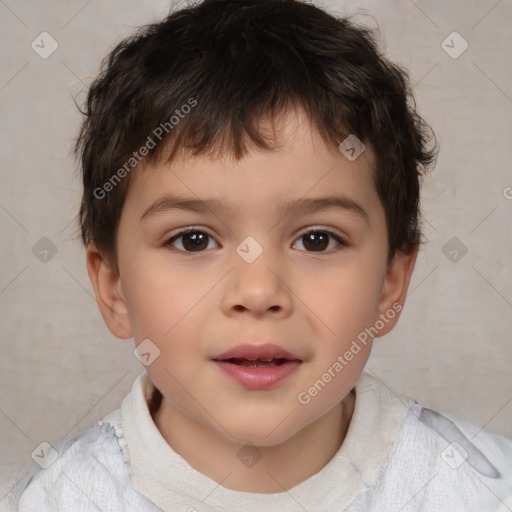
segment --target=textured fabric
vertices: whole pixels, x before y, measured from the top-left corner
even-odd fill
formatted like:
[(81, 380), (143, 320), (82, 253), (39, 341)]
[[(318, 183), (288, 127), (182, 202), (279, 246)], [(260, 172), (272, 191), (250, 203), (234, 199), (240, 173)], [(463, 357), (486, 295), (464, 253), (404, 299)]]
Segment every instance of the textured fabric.
[(123, 459), (122, 453), (112, 425), (108, 423), (103, 423), (67, 438), (54, 446), (59, 455), (56, 461), (48, 468), (30, 477), (18, 505), (19, 512), (96, 512), (100, 511), (105, 512), (156, 512), (161, 510), (136, 491), (131, 484), (128, 468)]
[(439, 414), (414, 404), (410, 410), (391, 453), (372, 486), (360, 496), (352, 506), (348, 508), (348, 512), (441, 512), (485, 512), (511, 510), (512, 498), (512, 440), (481, 431), (472, 441), (454, 423)]
[(78, 432), (55, 446), (60, 456), (50, 467), (39, 472), (21, 485), (18, 512), (133, 511), (141, 512), (170, 511), (200, 512), (205, 511), (290, 512), (295, 511), (400, 512), (497, 512), (508, 511), (512, 501), (512, 440), (454, 422), (404, 397), (396, 397), (375, 378), (363, 372), (357, 383), (354, 414), (345, 439), (338, 452), (321, 471), (286, 492), (273, 494), (248, 493), (229, 490), (194, 469), (168, 445), (153, 422), (147, 403), (154, 387), (144, 372), (135, 381), (131, 391), (124, 399), (120, 408), (86, 431)]

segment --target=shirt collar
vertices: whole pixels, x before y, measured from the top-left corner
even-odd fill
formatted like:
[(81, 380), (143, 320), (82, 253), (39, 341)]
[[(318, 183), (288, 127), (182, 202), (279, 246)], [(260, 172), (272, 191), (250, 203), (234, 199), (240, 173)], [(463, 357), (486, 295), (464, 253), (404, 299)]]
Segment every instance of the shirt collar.
[(384, 462), (397, 436), (409, 407), (415, 402), (410, 399), (396, 395), (378, 379), (366, 372), (362, 373), (355, 385), (356, 396), (353, 416), (346, 435), (341, 447), (331, 460), (317, 473), (286, 492), (270, 494), (249, 493), (227, 489), (193, 468), (168, 445), (152, 419), (148, 405), (155, 387), (145, 371), (134, 380), (131, 391), (124, 399), (121, 406), (120, 425), (123, 438), (120, 443), (125, 461), (129, 466), (133, 487), (164, 510), (178, 510), (180, 505), (186, 510), (196, 508), (198, 512), (205, 510), (243, 510), (249, 512), (263, 510), (285, 512), (297, 510), (297, 502), (307, 510), (318, 509), (320, 503), (336, 503), (336, 510), (342, 510), (372, 483), (378, 470)]

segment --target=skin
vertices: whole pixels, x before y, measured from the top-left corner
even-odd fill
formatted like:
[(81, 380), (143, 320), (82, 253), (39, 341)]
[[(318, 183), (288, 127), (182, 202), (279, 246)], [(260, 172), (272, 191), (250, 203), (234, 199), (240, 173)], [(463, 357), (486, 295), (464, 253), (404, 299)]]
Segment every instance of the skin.
[[(119, 273), (111, 268), (92, 243), (87, 249), (87, 267), (104, 320), (112, 333), (122, 339), (134, 337), (136, 344), (148, 338), (160, 349), (160, 355), (145, 369), (164, 398), (153, 420), (168, 444), (197, 470), (232, 490), (265, 493), (284, 492), (321, 470), (340, 448), (352, 417), (355, 399), (352, 390), (371, 352), (370, 342), (307, 404), (298, 403), (298, 395), (312, 386), (351, 345), (352, 341), (397, 302), (404, 302), (417, 251), (397, 254), (388, 265), (388, 237), (384, 211), (372, 181), (374, 157), (369, 147), (353, 162), (341, 153), (328, 148), (310, 126), (300, 109), (285, 114), (275, 125), (280, 148), (271, 152), (253, 148), (243, 159), (180, 158), (169, 164), (139, 170), (134, 175), (120, 220), (117, 242)], [(269, 390), (250, 390), (227, 377), (211, 358), (244, 342), (271, 342), (297, 355), (303, 361), (295, 372)], [(178, 210), (162, 211), (141, 221), (141, 216), (156, 199), (168, 193), (198, 199), (215, 198), (232, 203), (232, 210), (201, 213)], [(282, 201), (341, 194), (360, 204), (367, 213), (368, 221), (350, 209), (335, 208), (291, 215), (276, 211)], [(253, 263), (246, 263), (235, 250), (248, 235), (254, 238), (264, 251)], [(198, 252), (187, 236), (165, 243), (190, 225), (209, 235)], [(242, 464), (236, 454), (247, 443), (258, 449), (262, 457), (251, 469)], [(318, 250), (302, 236), (315, 228), (324, 233)], [(398, 313), (377, 335), (389, 333), (398, 319)], [(326, 230), (342, 237), (347, 244), (341, 245), (325, 234)]]

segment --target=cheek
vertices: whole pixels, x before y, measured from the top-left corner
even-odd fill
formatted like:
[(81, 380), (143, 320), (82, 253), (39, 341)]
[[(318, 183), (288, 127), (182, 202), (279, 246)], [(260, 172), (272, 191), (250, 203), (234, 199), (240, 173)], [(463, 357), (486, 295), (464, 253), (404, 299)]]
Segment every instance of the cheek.
[(303, 289), (304, 301), (325, 326), (325, 339), (332, 339), (334, 344), (344, 341), (350, 340), (365, 328), (372, 324), (378, 316), (378, 308), (382, 286), (382, 273), (378, 270), (378, 265), (370, 266), (359, 264), (348, 265), (330, 273), (320, 280), (308, 278), (309, 286)]
[(163, 340), (171, 334), (174, 327), (180, 320), (184, 318), (197, 300), (194, 295), (194, 285), (189, 281), (186, 287), (182, 275), (178, 272), (164, 272), (160, 266), (149, 263), (145, 264), (142, 259), (135, 259), (126, 266), (125, 277), (122, 281), (125, 292), (126, 302), (134, 333), (134, 337), (136, 341), (147, 338), (158, 340)]

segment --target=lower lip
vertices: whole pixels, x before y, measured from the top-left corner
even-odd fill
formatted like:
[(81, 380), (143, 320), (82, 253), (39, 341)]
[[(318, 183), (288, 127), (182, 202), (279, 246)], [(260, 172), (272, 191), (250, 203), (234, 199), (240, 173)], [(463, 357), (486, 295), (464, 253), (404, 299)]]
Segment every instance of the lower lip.
[(251, 389), (268, 389), (280, 382), (293, 373), (302, 362), (296, 360), (294, 361), (288, 361), (279, 365), (268, 367), (247, 367), (238, 365), (224, 361), (214, 361), (226, 374), (245, 387)]

